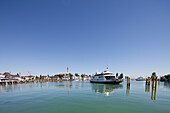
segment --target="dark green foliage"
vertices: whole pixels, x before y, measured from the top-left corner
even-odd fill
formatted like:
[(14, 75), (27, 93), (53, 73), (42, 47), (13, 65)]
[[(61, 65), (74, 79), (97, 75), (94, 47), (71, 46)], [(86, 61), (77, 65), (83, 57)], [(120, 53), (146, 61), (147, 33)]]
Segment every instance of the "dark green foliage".
[(156, 72), (153, 72), (151, 78), (152, 80), (154, 76), (155, 78), (156, 76)]
[(40, 79), (42, 79), (42, 75), (40, 75)]
[(121, 79), (123, 78), (123, 74), (122, 72), (118, 78)]
[(166, 81), (170, 80), (170, 74), (166, 74), (168, 75), (165, 75), (161, 77), (160, 76), (160, 81)]
[(81, 74), (81, 76), (83, 79), (85, 75), (83, 74)]
[(54, 75), (54, 77), (59, 77), (61, 79), (64, 75), (63, 75), (58, 74)]
[(75, 73), (75, 76), (79, 77), (79, 74), (77, 73)]
[(72, 81), (73, 74), (69, 73), (69, 76)]
[(167, 79), (170, 79), (170, 74), (163, 76)]
[(116, 77), (118, 77), (118, 73), (116, 73)]
[(38, 78), (40, 77), (36, 76), (36, 80), (40, 79)]

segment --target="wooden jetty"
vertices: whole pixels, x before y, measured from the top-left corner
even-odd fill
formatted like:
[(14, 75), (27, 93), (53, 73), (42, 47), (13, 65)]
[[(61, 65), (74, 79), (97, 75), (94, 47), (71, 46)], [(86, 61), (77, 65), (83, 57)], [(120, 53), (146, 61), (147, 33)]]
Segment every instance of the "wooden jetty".
[(4, 79), (0, 79), (0, 84), (3, 85), (4, 84), (5, 85), (18, 83), (20, 82), (17, 80)]

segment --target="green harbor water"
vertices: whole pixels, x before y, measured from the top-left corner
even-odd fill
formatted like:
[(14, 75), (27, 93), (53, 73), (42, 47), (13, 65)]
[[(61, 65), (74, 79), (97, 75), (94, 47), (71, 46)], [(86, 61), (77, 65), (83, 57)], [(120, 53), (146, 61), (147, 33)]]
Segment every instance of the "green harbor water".
[(149, 87), (145, 86), (145, 81), (131, 81), (131, 86), (129, 87), (126, 86), (126, 81), (118, 85), (96, 84), (92, 84), (87, 81), (74, 81), (70, 82), (66, 81), (67, 82), (53, 82), (37, 83), (33, 83), (10, 85), (4, 86), (0, 85), (0, 113), (138, 113), (170, 113), (170, 83), (158, 82), (158, 86), (156, 91), (152, 90), (151, 85)]

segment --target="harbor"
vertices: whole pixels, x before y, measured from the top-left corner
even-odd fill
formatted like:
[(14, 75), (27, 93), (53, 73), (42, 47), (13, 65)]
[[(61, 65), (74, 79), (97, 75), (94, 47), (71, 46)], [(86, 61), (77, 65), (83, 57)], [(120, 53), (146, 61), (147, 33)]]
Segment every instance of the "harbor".
[[(169, 96), (170, 90), (170, 84), (162, 82), (158, 82), (157, 87), (157, 91), (152, 91), (152, 81), (149, 89), (151, 91), (146, 91), (146, 81), (139, 81), (131, 80), (130, 87), (127, 87), (127, 80), (118, 85), (106, 84), (93, 84), (88, 81), (74, 81), (42, 82), (44, 83), (36, 82), (22, 84), (6, 85), (0, 85), (0, 105), (1, 113), (11, 112), (16, 113), (24, 111), (25, 113), (36, 112), (46, 113), (46, 112), (69, 113), (95, 113), (99, 112), (101, 113), (105, 112), (109, 113), (118, 112), (125, 113), (147, 112), (152, 112), (156, 113), (165, 112), (169, 112), (170, 94)], [(6, 109), (9, 108), (11, 109)]]
[[(123, 73), (119, 74), (117, 73), (115, 74), (109, 71), (108, 68), (102, 72), (97, 72), (91, 75), (83, 74), (79, 75), (78, 73), (73, 74), (69, 73), (68, 66), (66, 73), (58, 74), (51, 76), (34, 76), (30, 74), (30, 72), (28, 76), (20, 76), (20, 74), (13, 74), (6, 72), (0, 74), (0, 108), (2, 113), (10, 112), (15, 113), (21, 112), (24, 110), (25, 113), (36, 112), (46, 113), (47, 112), (72, 113), (86, 113), (103, 112), (112, 113), (114, 108), (114, 112), (128, 113), (145, 112), (155, 112), (153, 113), (167, 112), (169, 111), (170, 95), (169, 96), (170, 90), (169, 75), (162, 76), (159, 80), (156, 73), (154, 72), (146, 78), (140, 76), (132, 80), (130, 76), (123, 76)], [(115, 84), (116, 80), (121, 80), (121, 82)], [(134, 107), (137, 103), (138, 107)], [(11, 109), (7, 109), (9, 106)], [(142, 108), (145, 107), (145, 109)]]
[(170, 49), (170, 0), (0, 0), (0, 39), (1, 43), (0, 52), (0, 113), (169, 113), (170, 111)]

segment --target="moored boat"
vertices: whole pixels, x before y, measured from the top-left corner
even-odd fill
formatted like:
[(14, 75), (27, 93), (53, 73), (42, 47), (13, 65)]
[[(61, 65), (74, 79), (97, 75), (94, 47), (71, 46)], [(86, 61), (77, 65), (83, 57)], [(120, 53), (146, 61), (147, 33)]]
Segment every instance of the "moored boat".
[(138, 81), (145, 81), (145, 78), (141, 77), (139, 77), (135, 80)]
[(108, 70), (108, 67), (107, 70), (103, 71), (102, 73), (96, 72), (97, 73), (93, 76), (92, 77), (90, 81), (92, 83), (96, 83), (111, 84), (118, 84), (122, 82), (123, 80), (124, 79), (120, 79), (113, 74), (113, 73)]

